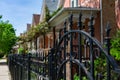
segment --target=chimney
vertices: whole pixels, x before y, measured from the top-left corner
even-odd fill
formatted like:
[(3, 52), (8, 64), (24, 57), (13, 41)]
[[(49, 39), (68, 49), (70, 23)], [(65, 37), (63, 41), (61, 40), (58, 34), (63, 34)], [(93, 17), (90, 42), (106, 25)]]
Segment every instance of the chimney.
[(30, 30), (31, 26), (31, 24), (27, 24), (27, 31)]

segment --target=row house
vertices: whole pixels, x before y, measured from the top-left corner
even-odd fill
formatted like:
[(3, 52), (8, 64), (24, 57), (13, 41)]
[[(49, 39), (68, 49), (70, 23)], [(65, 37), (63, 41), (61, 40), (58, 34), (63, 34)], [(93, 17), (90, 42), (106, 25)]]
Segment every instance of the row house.
[[(41, 41), (37, 44), (39, 44), (39, 49), (36, 51), (43, 50), (48, 51), (49, 49), (53, 47), (53, 34), (54, 33), (50, 32), (48, 33), (44, 36), (45, 35), (40, 35), (39, 37), (39, 41)], [(42, 23), (45, 19), (45, 16), (46, 12), (45, 11), (46, 7), (49, 9), (50, 15), (55, 11), (57, 10), (57, 8), (58, 0), (43, 0), (42, 8), (41, 11), (41, 15), (40, 20)]]
[[(83, 20), (82, 20), (86, 28), (86, 32), (87, 31), (87, 27), (89, 23), (89, 21), (91, 14), (92, 13), (95, 18), (94, 24), (95, 28), (95, 37), (100, 41), (102, 42), (100, 43), (103, 43), (103, 39), (105, 35), (104, 36), (105, 32), (104, 30), (106, 25), (106, 24), (109, 20), (110, 25), (111, 23), (112, 28), (112, 32), (116, 32), (115, 31), (117, 27), (116, 25), (115, 14), (115, 10), (114, 12), (115, 6), (114, 8), (115, 4), (115, 1), (113, 0), (112, 1), (106, 0), (59, 0), (59, 5), (57, 6), (61, 6), (62, 5), (63, 7), (61, 11), (56, 15), (52, 18), (51, 18), (49, 22), (50, 24), (50, 26), (52, 26), (56, 28), (56, 29), (59, 28), (61, 28), (57, 26), (62, 25), (63, 25), (63, 21), (68, 18), (71, 13), (74, 14), (75, 19), (74, 17), (74, 19), (78, 20), (78, 16), (80, 12), (83, 14)], [(108, 13), (106, 12), (107, 10), (108, 12)], [(73, 23), (76, 24), (76, 22)], [(109, 16), (111, 17), (108, 17)]]
[[(116, 2), (113, 0), (43, 0), (42, 8), (41, 10), (41, 14), (33, 14), (32, 22), (31, 24), (27, 24), (27, 32), (29, 32), (29, 29), (38, 25), (42, 22), (43, 22), (46, 16), (46, 11), (45, 13), (46, 6), (47, 6), (50, 12), (50, 14), (54, 13), (54, 11), (55, 11), (61, 7), (62, 7), (56, 14), (49, 19), (48, 24), (50, 29), (48, 30), (50, 31), (43, 35), (39, 34), (36, 34), (32, 39), (27, 42), (28, 50), (33, 53), (38, 52), (48, 53), (49, 50), (56, 47), (57, 41), (59, 41), (59, 37), (63, 35), (64, 22), (65, 23), (66, 21), (66, 29), (69, 30), (70, 30), (69, 18), (72, 13), (73, 15), (73, 24), (72, 29), (77, 30), (78, 30), (78, 25), (79, 15), (82, 14), (82, 26), (81, 26), (84, 31), (89, 32), (90, 20), (91, 16), (94, 16), (94, 20), (93, 25), (95, 30), (94, 33), (95, 38), (97, 38), (101, 43), (102, 44), (104, 43), (105, 31), (105, 30), (107, 23), (110, 23), (112, 31), (110, 32), (113, 33), (109, 36), (113, 36), (116, 30), (118, 29), (120, 16), (119, 11), (120, 13), (119, 6), (119, 0), (116, 1)], [(86, 53), (85, 51), (83, 52), (82, 57), (89, 61), (90, 58), (89, 51), (86, 47)], [(68, 68), (66, 68), (66, 80), (70, 80), (70, 69)], [(74, 39), (72, 45), (73, 46), (79, 45), (78, 44), (78, 40), (79, 39)], [(67, 43), (69, 44), (67, 47), (67, 55), (71, 54), (70, 53), (70, 42)], [(77, 69), (72, 69), (72, 75), (73, 75), (78, 71), (78, 67)], [(73, 52), (76, 53), (78, 53), (78, 49), (73, 48)], [(67, 62), (66, 67), (70, 67), (70, 64), (68, 63)], [(63, 58), (63, 51), (61, 50), (62, 57), (60, 58)], [(114, 16), (117, 15), (117, 17)], [(85, 48), (84, 46), (83, 49)], [(46, 55), (48, 54), (43, 54)], [(77, 65), (72, 65), (75, 66)], [(115, 9), (116, 7), (116, 11)], [(117, 20), (117, 24), (116, 22)], [(78, 38), (78, 36), (76, 37)]]
[(118, 28), (120, 29), (120, 0), (116, 0), (115, 5), (116, 3), (115, 7), (116, 19)]
[[(82, 18), (82, 22), (84, 25), (85, 31), (88, 31), (88, 28), (91, 15), (93, 15), (95, 19), (94, 18), (95, 35), (95, 36), (102, 44), (103, 42), (105, 31), (104, 32), (106, 24), (106, 23), (110, 23), (112, 27), (112, 33), (114, 33), (116, 31), (117, 27), (115, 15), (115, 10), (114, 12), (115, 6), (115, 1), (103, 0), (95, 0), (97, 1), (91, 0), (43, 0), (41, 15), (41, 16), (37, 14), (33, 14), (32, 22), (31, 27), (35, 27), (36, 26), (41, 22), (44, 20), (45, 16), (45, 7), (47, 6), (51, 14), (58, 8), (62, 6), (62, 9), (54, 16), (49, 20), (49, 26), (52, 27), (49, 33), (44, 37), (45, 36), (40, 36), (33, 40), (31, 44), (32, 45), (31, 49), (40, 50), (38, 49), (50, 48), (54, 46), (55, 46), (55, 38), (56, 40), (59, 36), (57, 31), (63, 28), (62, 26), (63, 26), (65, 20), (68, 20), (68, 17), (71, 15), (69, 14), (74, 14), (74, 28), (77, 29), (77, 22), (79, 14), (80, 13), (84, 14), (83, 15)], [(120, 9), (117, 9), (116, 12), (116, 14), (120, 14), (117, 11)], [(118, 16), (117, 21), (118, 21), (119, 21), (119, 17)], [(118, 2), (116, 1), (118, 4), (119, 0), (118, 0)], [(118, 22), (118, 26), (119, 26), (119, 22)], [(29, 25), (30, 24), (26, 25), (29, 26)], [(109, 12), (106, 12), (107, 11)]]
[[(28, 47), (28, 51), (34, 53), (35, 53), (37, 48), (37, 42), (38, 44), (37, 39), (37, 37), (35, 37), (39, 35), (37, 35), (30, 40), (26, 42), (26, 43)], [(32, 23), (31, 24), (27, 24), (27, 31), (25, 32), (27, 32), (31, 31), (29, 30), (35, 27), (39, 24), (40, 18), (40, 14), (33, 14), (32, 21)], [(26, 34), (27, 34), (28, 33), (26, 33)]]
[[(34, 27), (38, 25), (38, 24), (44, 20), (45, 16), (45, 7), (47, 6), (51, 14), (55, 11), (60, 7), (62, 7), (62, 9), (54, 16), (48, 21), (49, 25), (51, 28), (50, 32), (44, 36), (38, 35), (37, 34), (36, 39), (32, 40), (31, 47), (32, 45), (31, 49), (39, 50), (40, 49), (51, 48), (55, 46), (55, 39), (57, 39), (59, 37), (58, 30), (62, 29), (64, 24), (64, 22), (66, 19), (68, 23), (68, 18), (72, 13), (74, 16), (74, 28), (77, 29), (77, 22), (79, 14), (80, 12), (82, 15), (82, 22), (84, 26), (86, 32), (87, 30), (88, 32), (88, 27), (90, 23), (90, 19), (91, 15), (93, 15), (95, 19), (94, 20), (95, 33), (95, 37), (103, 44), (105, 35), (105, 29), (106, 23), (110, 22), (112, 29), (112, 33), (114, 33), (119, 25), (119, 9), (117, 6), (116, 14), (118, 14), (117, 20), (117, 24), (116, 23), (115, 10), (115, 1), (113, 0), (112, 1), (106, 0), (43, 0), (42, 8), (41, 10), (41, 14), (33, 14), (32, 23), (31, 22), (31, 27)], [(120, 1), (118, 0), (116, 3), (117, 3)], [(30, 26), (29, 24), (26, 26)], [(30, 46), (30, 43), (29, 44)]]
[[(97, 38), (102, 44), (104, 43), (104, 39), (106, 35), (105, 34), (105, 30), (107, 23), (110, 23), (112, 31), (110, 32), (112, 33), (111, 36), (113, 36), (115, 32), (118, 28), (116, 23), (115, 10), (115, 1), (113, 0), (58, 0), (58, 2), (57, 8), (61, 7), (62, 5), (62, 8), (56, 15), (51, 18), (48, 22), (51, 28), (50, 32), (47, 34), (45, 35), (49, 38), (45, 39), (45, 45), (50, 45), (48, 46), (44, 47), (47, 48), (50, 46), (50, 48), (54, 47), (56, 46), (56, 42), (59, 37), (63, 35), (64, 24), (66, 20), (66, 27), (68, 31), (70, 29), (69, 20), (70, 15), (73, 14), (73, 24), (72, 29), (78, 30), (78, 23), (80, 12), (82, 15), (82, 28), (87, 32), (89, 32), (90, 20), (91, 16), (94, 16), (94, 25), (93, 25), (95, 29), (94, 34), (95, 38)], [(82, 55), (83, 58), (87, 60), (90, 59), (89, 50), (88, 48), (84, 49), (85, 48), (84, 46), (82, 50), (85, 50)], [(70, 80), (70, 69), (67, 67), (70, 67), (70, 64), (68, 63), (65, 65), (67, 66), (66, 71), (66, 80)], [(72, 46), (77, 46), (78, 44), (78, 39), (74, 39), (73, 42)], [(75, 64), (72, 70), (72, 75), (74, 75), (78, 70), (78, 68), (75, 69), (75, 65), (76, 66)], [(66, 49), (67, 49), (67, 55), (70, 55), (70, 43), (68, 42), (69, 45), (68, 45)], [(78, 53), (78, 51), (77, 49), (73, 47), (73, 51), (74, 53)], [(61, 50), (62, 57), (61, 58), (65, 57), (64, 56), (64, 51)], [(54, 0), (54, 2), (57, 1), (57, 0)], [(65, 46), (63, 45), (62, 45), (63, 47)], [(99, 55), (98, 53), (97, 55)], [(60, 31), (61, 30), (63, 31)], [(51, 43), (53, 44), (50, 44)]]
[[(59, 30), (63, 29), (65, 20), (67, 23), (69, 22), (68, 17), (69, 19), (70, 14), (73, 14), (73, 29), (78, 29), (77, 25), (79, 17), (78, 17), (81, 12), (82, 16), (82, 26), (87, 33), (89, 30), (90, 19), (91, 15), (94, 16), (94, 24), (95, 32), (94, 30), (95, 35), (94, 35), (103, 45), (104, 41), (105, 33), (106, 23), (110, 23), (112, 29), (112, 33), (111, 36), (113, 35), (118, 28), (119, 27), (119, 0), (116, 1), (116, 2), (113, 0), (112, 1), (106, 0), (43, 0), (42, 8), (41, 10), (41, 14), (33, 14), (32, 22), (31, 24), (27, 24), (27, 32), (29, 32), (29, 29), (33, 27), (37, 27), (37, 25), (44, 21), (46, 12), (45, 11), (46, 6), (47, 6), (51, 14), (59, 8), (62, 7), (58, 13), (51, 18), (49, 19), (48, 23), (50, 27), (49, 33), (48, 31), (45, 35), (36, 34), (32, 39), (27, 42), (26, 42), (28, 47), (28, 51), (36, 52), (36, 51), (38, 52), (42, 50), (47, 50), (47, 51), (51, 48), (55, 47), (56, 42), (56, 38), (57, 39), (60, 37)], [(73, 41), (74, 45), (77, 45), (77, 41), (75, 40)], [(69, 25), (68, 23), (67, 26), (68, 31), (69, 29)], [(114, 16), (117, 15), (117, 17)], [(115, 9), (116, 7), (116, 11)], [(117, 24), (116, 22), (117, 20)], [(118, 24), (118, 27), (117, 26)], [(62, 33), (61, 34), (62, 36)]]
[[(47, 51), (52, 47), (53, 42), (52, 33), (50, 33), (45, 36), (38, 33), (39, 34), (35, 34), (35, 36), (31, 39), (26, 42), (28, 47), (28, 51), (31, 53), (39, 52), (44, 50)], [(42, 22), (43, 22), (45, 18), (45, 13), (46, 15), (45, 11), (46, 7), (47, 6), (50, 12), (51, 15), (57, 8), (58, 0), (43, 0), (42, 9), (41, 10), (41, 14), (33, 14), (32, 21), (32, 23), (31, 24), (27, 24), (27, 31), (25, 32), (29, 32), (31, 30), (29, 29), (35, 28)], [(33, 33), (30, 33), (32, 34), (28, 36), (32, 36)]]

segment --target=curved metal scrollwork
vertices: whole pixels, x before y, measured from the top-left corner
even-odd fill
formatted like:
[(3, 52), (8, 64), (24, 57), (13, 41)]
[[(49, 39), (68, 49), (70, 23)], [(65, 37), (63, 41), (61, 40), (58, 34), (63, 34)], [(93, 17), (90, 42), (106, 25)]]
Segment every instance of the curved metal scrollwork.
[[(57, 45), (56, 45), (54, 54), (56, 58), (56, 59), (55, 63), (56, 67), (57, 80), (60, 80), (60, 75), (63, 74), (62, 76), (64, 80), (67, 80), (66, 75), (68, 71), (65, 69), (67, 68), (66, 66), (69, 61), (70, 69), (70, 80), (73, 80), (74, 78), (74, 74), (71, 72), (75, 71), (71, 68), (74, 67), (74, 64), (78, 65), (79, 68), (77, 68), (78, 72), (77, 72), (79, 75), (79, 79), (82, 80), (82, 72), (84, 71), (86, 75), (89, 80), (95, 80), (94, 65), (94, 58), (97, 58), (99, 57), (102, 53), (107, 60), (106, 64), (110, 66), (106, 67), (108, 68), (106, 69), (110, 71), (107, 71), (107, 80), (111, 80), (110, 75), (111, 69), (118, 73), (120, 73), (119, 65), (116, 62), (112, 56), (110, 56), (109, 51), (110, 46), (109, 44), (110, 40), (108, 40), (110, 38), (107, 38), (107, 50), (103, 46), (94, 36), (94, 30), (93, 23), (94, 17), (92, 16), (90, 20), (90, 24), (91, 24), (89, 28), (90, 28), (89, 30), (90, 32), (89, 33), (83, 30), (82, 29), (82, 24), (81, 20), (82, 16), (80, 13), (79, 18), (78, 25), (78, 29), (73, 29), (73, 15), (70, 16), (69, 21), (69, 26), (70, 28), (67, 32), (66, 27), (67, 23), (65, 20), (64, 29), (61, 29), (59, 33), (59, 42), (57, 42)], [(107, 25), (106, 33), (108, 34), (105, 36), (109, 37), (110, 29)], [(88, 60), (90, 66), (88, 71), (88, 67), (85, 66), (84, 61), (86, 62), (86, 60)], [(90, 57), (87, 59), (87, 58), (83, 59), (83, 54)], [(77, 40), (77, 45), (74, 45), (73, 41), (74, 41)], [(69, 46), (68, 50), (66, 50), (66, 46), (67, 47)], [(86, 49), (84, 52), (83, 49)], [(96, 54), (96, 57), (95, 56)]]

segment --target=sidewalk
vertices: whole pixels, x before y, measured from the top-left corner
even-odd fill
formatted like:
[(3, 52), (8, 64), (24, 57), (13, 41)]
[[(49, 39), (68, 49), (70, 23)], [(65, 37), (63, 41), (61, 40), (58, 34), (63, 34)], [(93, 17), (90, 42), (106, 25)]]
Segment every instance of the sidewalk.
[(6, 63), (6, 59), (0, 59), (0, 80), (10, 80), (9, 72), (8, 67)]

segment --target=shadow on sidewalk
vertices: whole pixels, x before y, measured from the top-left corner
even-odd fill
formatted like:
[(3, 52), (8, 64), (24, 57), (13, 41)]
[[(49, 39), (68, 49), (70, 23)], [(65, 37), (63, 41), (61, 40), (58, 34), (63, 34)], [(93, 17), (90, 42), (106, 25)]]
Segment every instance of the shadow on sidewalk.
[(7, 63), (5, 62), (0, 62), (0, 65), (7, 65)]
[(7, 65), (6, 58), (2, 58), (1, 60), (0, 58), (0, 65)]

